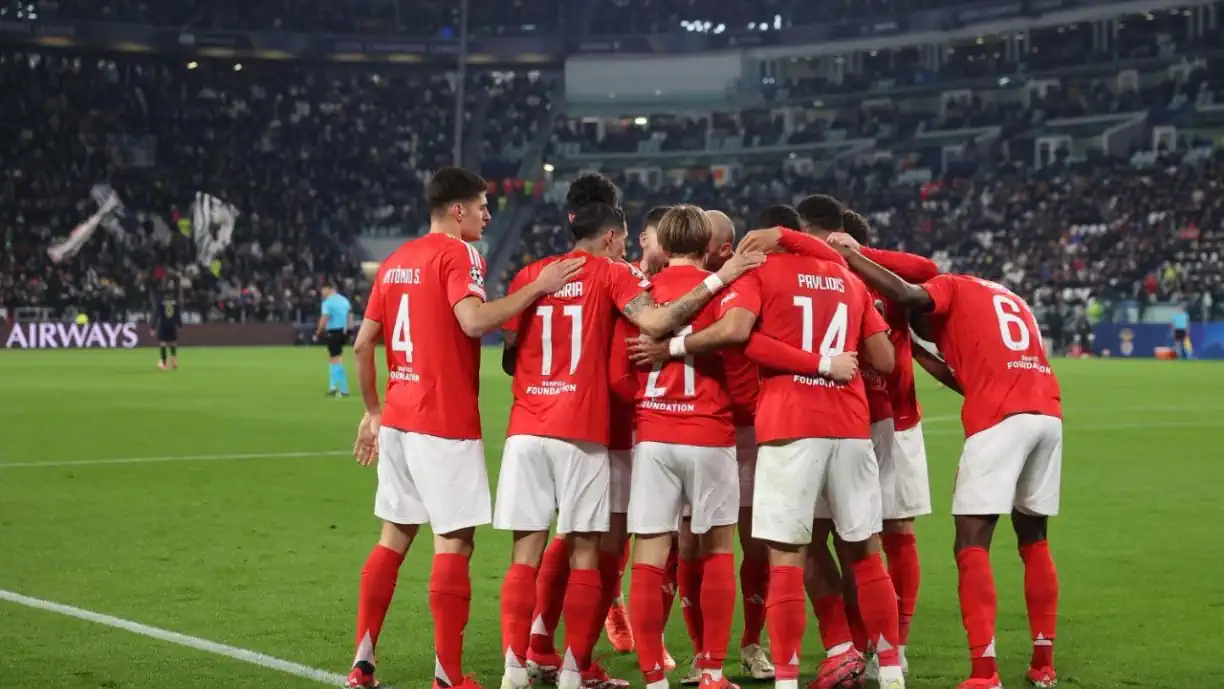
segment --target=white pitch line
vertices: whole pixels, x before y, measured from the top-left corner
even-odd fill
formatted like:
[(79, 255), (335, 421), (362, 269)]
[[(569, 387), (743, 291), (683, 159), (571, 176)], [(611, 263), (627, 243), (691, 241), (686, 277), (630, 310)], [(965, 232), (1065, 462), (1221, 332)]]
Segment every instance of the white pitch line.
[(142, 457), (38, 462), (20, 462), (10, 463), (0, 462), (0, 470), (16, 468), (62, 467), (119, 464), (134, 464), (197, 461), (210, 461), (299, 458), (340, 456), (351, 454), (351, 451), (311, 451), (302, 452), (194, 455), (187, 456)]
[(193, 649), (210, 653), (338, 687), (344, 684), (346, 677), (341, 675), (280, 659), (264, 654), (146, 625), (128, 620), (32, 597), (0, 589), (0, 599), (31, 608), (52, 612), (118, 629)]

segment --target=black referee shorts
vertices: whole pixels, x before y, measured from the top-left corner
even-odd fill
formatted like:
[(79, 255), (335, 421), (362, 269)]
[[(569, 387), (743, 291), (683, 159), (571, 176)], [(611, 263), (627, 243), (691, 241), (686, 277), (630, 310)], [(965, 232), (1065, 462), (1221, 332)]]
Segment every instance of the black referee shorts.
[(329, 357), (340, 357), (347, 339), (347, 334), (342, 328), (335, 330), (327, 330), (325, 339)]

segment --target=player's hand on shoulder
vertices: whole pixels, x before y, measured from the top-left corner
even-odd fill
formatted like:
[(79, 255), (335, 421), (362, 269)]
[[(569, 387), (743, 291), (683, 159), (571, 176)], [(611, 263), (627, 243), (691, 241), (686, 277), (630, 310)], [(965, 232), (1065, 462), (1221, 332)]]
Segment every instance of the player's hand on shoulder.
[(782, 227), (773, 227), (749, 231), (739, 245), (737, 251), (743, 253), (755, 252), (766, 253), (781, 251)]
[(353, 453), (357, 462), (363, 466), (370, 466), (379, 456), (379, 432), (381, 425), (381, 416), (367, 412), (359, 422), (357, 436), (354, 446)]
[(637, 365), (645, 367), (671, 359), (667, 340), (658, 341), (644, 334), (633, 338), (627, 339), (630, 360)]
[(543, 268), (535, 280), (535, 284), (543, 293), (550, 293), (558, 291), (579, 273), (586, 260), (582, 257), (574, 257), (553, 262)]
[(718, 272), (718, 276), (724, 284), (729, 284), (744, 274), (762, 265), (766, 259), (765, 253), (757, 251), (740, 251), (732, 255)]
[(827, 237), (826, 241), (832, 246), (840, 252), (843, 256), (853, 252), (857, 252), (861, 249), (861, 245), (852, 237), (848, 234), (843, 232), (833, 232)]
[(845, 383), (850, 382), (857, 375), (858, 367), (857, 352), (844, 352), (831, 358), (829, 377), (836, 382)]

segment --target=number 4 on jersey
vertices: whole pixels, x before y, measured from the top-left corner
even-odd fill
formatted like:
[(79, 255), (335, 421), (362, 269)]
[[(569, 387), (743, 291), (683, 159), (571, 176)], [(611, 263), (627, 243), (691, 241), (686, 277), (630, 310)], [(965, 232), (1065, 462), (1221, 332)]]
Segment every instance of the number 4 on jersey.
[(413, 345), (411, 337), (409, 296), (405, 294), (401, 297), (396, 316), (390, 344), (392, 351), (403, 353), (407, 363), (411, 363), (413, 359)]
[[(820, 346), (819, 353), (823, 356), (836, 356), (844, 352), (846, 343), (848, 327), (848, 308), (846, 303), (839, 302), (829, 325), (826, 330)], [(812, 297), (806, 296), (795, 296), (792, 303), (802, 311), (802, 349), (812, 354), (814, 341), (814, 310)]]

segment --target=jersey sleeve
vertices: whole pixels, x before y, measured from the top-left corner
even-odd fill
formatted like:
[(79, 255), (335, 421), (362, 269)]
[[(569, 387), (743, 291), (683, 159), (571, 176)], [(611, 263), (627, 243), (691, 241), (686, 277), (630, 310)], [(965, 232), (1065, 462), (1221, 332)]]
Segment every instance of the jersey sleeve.
[(820, 355), (806, 351), (759, 332), (754, 332), (749, 339), (743, 351), (748, 360), (764, 368), (808, 375), (819, 375)]
[(864, 288), (862, 289), (864, 314), (861, 331), (860, 339), (865, 339), (881, 332), (887, 333), (889, 327), (883, 316), (875, 306), (875, 303), (871, 293)]
[(611, 389), (615, 396), (625, 401), (631, 401), (635, 398), (637, 390), (637, 383), (632, 364), (629, 359), (628, 346), (626, 340), (634, 336), (634, 330), (627, 321), (622, 318), (618, 318), (614, 331), (610, 352), (609, 373), (609, 381)]
[(933, 306), (932, 313), (938, 315), (944, 315), (948, 313), (955, 299), (956, 291), (956, 282), (954, 276), (944, 274), (935, 277), (921, 285), (931, 298)]
[(651, 285), (650, 280), (636, 268), (629, 264), (612, 264), (607, 272), (608, 278), (611, 283), (611, 292), (615, 304), (618, 309), (623, 310), (627, 304), (644, 292), (650, 289)]
[[(507, 295), (512, 294), (524, 288), (530, 281), (527, 273), (530, 266), (520, 270), (512, 280), (507, 290)], [(503, 331), (517, 333), (520, 328), (522, 316), (522, 311), (514, 315), (501, 326)]]
[(783, 229), (781, 233), (780, 245), (789, 252), (795, 254), (832, 262), (842, 266), (847, 266), (846, 260), (831, 246), (826, 242), (814, 236), (793, 230)]
[(448, 250), (443, 257), (442, 274), (448, 302), (452, 306), (467, 297), (477, 297), (483, 302), (486, 298), (484, 283), (484, 262), (478, 251), (470, 245), (463, 243), (459, 247)]
[(760, 315), (762, 299), (762, 292), (759, 280), (756, 275), (749, 273), (734, 281), (726, 290), (723, 297), (719, 300), (716, 315), (720, 319), (730, 310), (736, 308), (743, 308), (748, 310), (756, 316)]
[(906, 281), (916, 283), (923, 283), (933, 278), (939, 274), (939, 268), (932, 260), (915, 254), (862, 247), (861, 254), (881, 266), (895, 273)]
[(379, 323), (383, 323), (383, 301), (381, 293), (382, 289), (380, 275), (376, 279), (372, 287), (367, 303), (364, 318)]
[(327, 299), (323, 299), (320, 304), (320, 316), (329, 316), (329, 304)]

